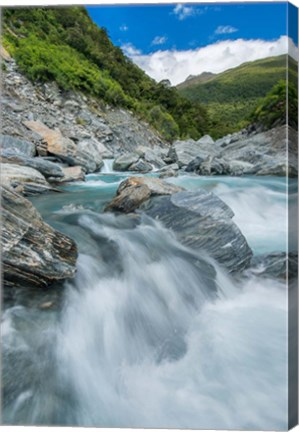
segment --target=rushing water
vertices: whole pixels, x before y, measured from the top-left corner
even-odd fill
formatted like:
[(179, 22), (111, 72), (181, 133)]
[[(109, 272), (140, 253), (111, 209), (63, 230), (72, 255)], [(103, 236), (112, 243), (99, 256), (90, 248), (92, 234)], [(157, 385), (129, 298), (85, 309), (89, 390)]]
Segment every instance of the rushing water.
[[(39, 424), (120, 427), (282, 429), (287, 428), (287, 307), (286, 286), (281, 282), (252, 276), (236, 282), (205, 255), (191, 251), (178, 243), (173, 234), (158, 223), (144, 216), (116, 216), (102, 213), (103, 206), (110, 200), (126, 174), (112, 173), (110, 161), (106, 163), (101, 173), (87, 176), (87, 183), (75, 183), (64, 188), (64, 194), (41, 195), (32, 201), (51, 225), (73, 237), (79, 246), (78, 272), (75, 280), (53, 290), (32, 294), (20, 293), (14, 304), (8, 303), (3, 315), (2, 332), (3, 354), (3, 422), (7, 424)], [(203, 177), (182, 175), (169, 181), (193, 190), (200, 187), (211, 190), (226, 202), (235, 212), (234, 219), (246, 237), (255, 254), (286, 250), (286, 187), (284, 178), (253, 178)], [(50, 301), (56, 304), (51, 308), (42, 307)]]

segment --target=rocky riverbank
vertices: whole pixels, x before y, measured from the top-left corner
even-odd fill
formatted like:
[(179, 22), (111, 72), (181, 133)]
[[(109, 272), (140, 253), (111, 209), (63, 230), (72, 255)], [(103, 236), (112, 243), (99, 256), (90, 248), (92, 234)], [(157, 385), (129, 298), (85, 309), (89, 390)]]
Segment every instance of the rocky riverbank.
[[(105, 106), (98, 101), (75, 92), (61, 92), (55, 84), (32, 84), (18, 71), (15, 61), (2, 50), (4, 65), (2, 95), (3, 107), (1, 145), (1, 170), (3, 190), (3, 255), (5, 283), (9, 285), (27, 285), (46, 286), (56, 281), (74, 277), (77, 252), (75, 243), (71, 239), (49, 227), (25, 197), (52, 191), (61, 192), (60, 185), (74, 181), (83, 181), (86, 174), (100, 171), (105, 158), (114, 159), (113, 170), (141, 173), (157, 172), (160, 178), (172, 177), (184, 172), (196, 175), (222, 175), (297, 176), (297, 132), (290, 127), (281, 126), (268, 131), (244, 130), (215, 141), (207, 135), (197, 140), (177, 141), (170, 145), (162, 141), (156, 132), (130, 112)], [(191, 192), (158, 179), (133, 177), (120, 184), (116, 197), (105, 208), (111, 211), (128, 213), (141, 211), (155, 219), (162, 221), (164, 225), (172, 230), (183, 244), (197, 250), (204, 250), (230, 272), (234, 273), (246, 269), (250, 264), (252, 253), (243, 235), (232, 219), (234, 215), (230, 208), (214, 194), (201, 190)], [(286, 159), (286, 147), (289, 151), (288, 165)]]

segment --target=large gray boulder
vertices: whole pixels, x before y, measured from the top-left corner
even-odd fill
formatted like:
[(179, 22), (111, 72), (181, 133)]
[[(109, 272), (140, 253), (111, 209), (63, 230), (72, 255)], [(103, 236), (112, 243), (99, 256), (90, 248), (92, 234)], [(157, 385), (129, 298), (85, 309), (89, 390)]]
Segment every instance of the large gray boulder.
[(32, 157), (36, 155), (36, 149), (34, 144), (30, 142), (25, 140), (19, 139), (15, 137), (7, 135), (0, 135), (0, 144), (1, 154), (3, 151), (7, 151), (13, 154), (26, 157)]
[(94, 162), (96, 166), (94, 170), (93, 171), (100, 169), (103, 165), (103, 154), (109, 154), (105, 146), (99, 142), (95, 140), (91, 139), (85, 139), (87, 140), (80, 141), (77, 146), (77, 153), (81, 153), (85, 155), (90, 155)]
[(206, 136), (197, 141), (192, 140), (182, 141), (176, 141), (172, 146), (169, 151), (168, 156), (173, 162), (177, 162), (180, 168), (186, 166), (198, 156), (202, 158), (202, 159), (206, 159), (217, 154), (218, 150), (215, 146), (213, 140), (208, 136)]
[(150, 216), (160, 221), (168, 228), (172, 229), (175, 233), (178, 239), (185, 245), (197, 251), (204, 251), (222, 265), (230, 272), (238, 272), (248, 267), (252, 256), (252, 252), (245, 238), (237, 226), (232, 219), (234, 215), (231, 209), (221, 200), (216, 195), (201, 190), (196, 192), (184, 191), (168, 196), (152, 197), (141, 205), (140, 209)]
[(52, 188), (41, 173), (35, 169), (28, 167), (13, 164), (1, 163), (1, 179), (2, 185), (8, 186), (12, 188), (25, 195), (33, 195), (45, 192), (51, 190)]
[(45, 287), (56, 281), (60, 281), (74, 276), (76, 269), (77, 250), (76, 245), (73, 240), (55, 230), (45, 223), (38, 212), (28, 200), (18, 194), (8, 187), (1, 187), (2, 199), (2, 255), (4, 282), (5, 286), (28, 286)]
[(159, 169), (165, 166), (165, 163), (162, 158), (162, 149), (156, 147), (154, 148), (150, 148), (143, 146), (139, 146), (136, 151), (136, 153), (140, 155), (144, 160), (156, 168)]
[(16, 155), (6, 151), (2, 151), (1, 162), (8, 163), (33, 168), (38, 171), (47, 178), (52, 177), (56, 178), (65, 176), (60, 166), (52, 162), (39, 157), (32, 158), (23, 156)]
[(139, 155), (138, 155), (135, 153), (127, 153), (125, 154), (120, 156), (115, 159), (113, 163), (113, 170), (118, 171), (127, 171), (130, 167), (132, 164), (136, 163), (139, 159)]

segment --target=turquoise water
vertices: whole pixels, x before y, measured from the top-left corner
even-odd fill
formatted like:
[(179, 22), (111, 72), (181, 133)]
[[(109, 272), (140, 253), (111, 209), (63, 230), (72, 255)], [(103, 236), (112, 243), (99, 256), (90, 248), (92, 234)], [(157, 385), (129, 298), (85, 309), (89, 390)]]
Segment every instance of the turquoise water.
[[(286, 179), (277, 177), (231, 177), (219, 176), (211, 177), (191, 175), (180, 175), (179, 177), (166, 179), (169, 182), (181, 186), (189, 190), (196, 190), (202, 188), (208, 191), (212, 191), (231, 207), (235, 214), (233, 220), (238, 225), (255, 254), (269, 253), (275, 251), (285, 251), (287, 247), (287, 210)], [(58, 217), (54, 212), (69, 208), (83, 208), (97, 212), (101, 212), (106, 204), (114, 197), (120, 183), (129, 176), (136, 175), (131, 173), (100, 173), (88, 175), (85, 182), (76, 182), (62, 188), (63, 194), (54, 193), (50, 195), (44, 195), (32, 199), (33, 203), (50, 223), (55, 223)], [(295, 182), (291, 180), (294, 191), (296, 186)], [(155, 173), (146, 175), (156, 177)], [(294, 243), (291, 247), (295, 250), (296, 246)], [(296, 201), (294, 198), (294, 206)]]
[[(237, 282), (199, 252), (195, 252), (179, 244), (172, 233), (157, 222), (145, 217), (117, 216), (101, 211), (113, 197), (121, 181), (133, 173), (107, 172), (112, 165), (106, 164), (104, 172), (87, 176), (86, 182), (73, 183), (62, 188), (62, 193), (52, 193), (31, 199), (48, 223), (73, 237), (78, 244), (79, 254), (76, 277), (59, 288), (60, 300), (54, 309), (42, 310), (38, 307), (46, 293), (30, 294), (36, 300), (25, 303), (20, 301), (5, 310), (2, 326), (4, 393), (3, 416), (5, 424), (88, 426), (103, 427), (280, 430), (287, 429), (287, 300), (285, 284), (280, 281), (249, 276)], [(234, 210), (235, 220), (256, 254), (286, 250), (286, 182), (279, 178), (255, 178), (205, 177), (182, 175), (167, 180), (191, 190), (202, 188), (214, 192)]]

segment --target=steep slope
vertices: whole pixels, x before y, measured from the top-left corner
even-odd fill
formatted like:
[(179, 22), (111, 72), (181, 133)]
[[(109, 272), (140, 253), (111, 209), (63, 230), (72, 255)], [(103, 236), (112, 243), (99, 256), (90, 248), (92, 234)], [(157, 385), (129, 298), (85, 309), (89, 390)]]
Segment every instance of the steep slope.
[(197, 102), (192, 102), (179, 94), (176, 89), (169, 88), (162, 84), (158, 84), (128, 59), (119, 48), (113, 45), (109, 38), (106, 30), (94, 24), (83, 7), (62, 7), (58, 8), (5, 8), (3, 15), (3, 44), (15, 58), (21, 71), (32, 81), (54, 81), (64, 90), (75, 89), (87, 94), (93, 95), (104, 102), (117, 107), (123, 107), (133, 111), (154, 126), (162, 135), (166, 139), (170, 141), (178, 137), (189, 137), (197, 138), (206, 132), (207, 124), (207, 113)]
[[(285, 55), (245, 63), (238, 67), (228, 70), (205, 81), (201, 82), (200, 76), (187, 81), (181, 84), (177, 88), (181, 94), (194, 102), (199, 101), (207, 107), (211, 120), (211, 132), (216, 138), (226, 134), (240, 129), (248, 124), (249, 116), (259, 103), (279, 80), (286, 78), (286, 65), (287, 59)], [(297, 63), (291, 58), (289, 58), (290, 76), (290, 81), (297, 82)]]

